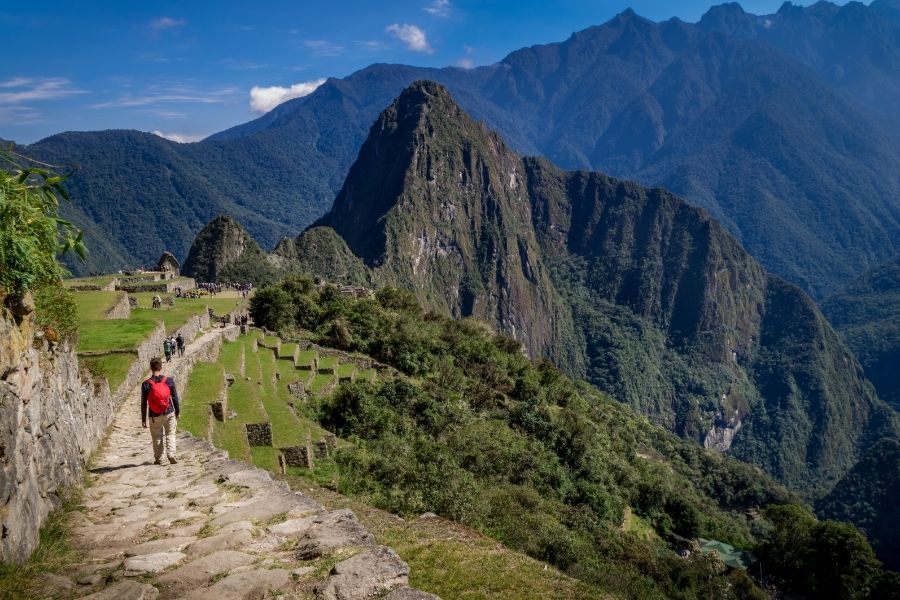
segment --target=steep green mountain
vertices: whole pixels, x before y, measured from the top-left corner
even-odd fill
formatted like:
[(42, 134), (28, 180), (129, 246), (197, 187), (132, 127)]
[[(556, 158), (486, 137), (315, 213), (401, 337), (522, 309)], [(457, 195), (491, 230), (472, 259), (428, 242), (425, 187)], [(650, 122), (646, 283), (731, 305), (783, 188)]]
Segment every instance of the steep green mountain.
[(823, 302), (823, 311), (861, 362), (867, 377), (875, 386), (880, 398), (900, 410), (900, 375), (896, 368), (900, 360), (900, 256), (878, 267), (866, 272), (840, 292)]
[(373, 125), (331, 211), (291, 244), (280, 243), (277, 253), (282, 264), (336, 281), (351, 280), (409, 288), (425, 306), (447, 315), (480, 317), (523, 344), (532, 356), (549, 356), (572, 375), (585, 378), (665, 427), (763, 467), (781, 481), (812, 494), (831, 487), (878, 437), (896, 435), (893, 413), (875, 396), (860, 367), (804, 292), (763, 270), (710, 215), (666, 192), (588, 172), (564, 172), (543, 159), (521, 158), (484, 126), (474, 121), (455, 104), (445, 88), (430, 82), (418, 82), (404, 91)]
[(900, 483), (900, 442), (895, 439), (884, 439), (872, 446), (854, 467), (835, 487), (830, 493), (816, 504), (817, 511), (822, 517), (853, 523), (867, 535), (881, 560), (892, 570), (900, 571)]
[(202, 282), (251, 282), (260, 285), (274, 281), (279, 270), (240, 224), (232, 217), (223, 215), (218, 217), (205, 226), (197, 235), (181, 270), (182, 273)]
[[(424, 77), (445, 83), (466, 110), (492, 127), (516, 151), (542, 155), (567, 168), (590, 168), (668, 188), (710, 211), (767, 268), (822, 298), (858, 273), (900, 252), (900, 137), (886, 115), (895, 115), (897, 27), (878, 12), (856, 3), (843, 9), (822, 2), (809, 8), (794, 7), (727, 29), (715, 13), (696, 26), (675, 20), (655, 24), (628, 11), (602, 25), (577, 32), (566, 41), (518, 50), (497, 64), (476, 69), (425, 69), (396, 65), (373, 65), (341, 80), (331, 79), (308, 97), (289, 101), (259, 119), (186, 146), (127, 131), (58, 135), (26, 148), (40, 158), (83, 166), (72, 179), (76, 221), (89, 227), (89, 235), (107, 233), (114, 239), (102, 257), (114, 262), (151, 260), (164, 246), (183, 256), (193, 234), (218, 213), (235, 214), (266, 248), (325, 213), (377, 114), (410, 82)], [(150, 206), (160, 207), (151, 232), (138, 233)], [(780, 37), (767, 38), (760, 32), (768, 18)], [(131, 185), (134, 172), (142, 173), (141, 186)], [(134, 243), (141, 234), (148, 243)]]

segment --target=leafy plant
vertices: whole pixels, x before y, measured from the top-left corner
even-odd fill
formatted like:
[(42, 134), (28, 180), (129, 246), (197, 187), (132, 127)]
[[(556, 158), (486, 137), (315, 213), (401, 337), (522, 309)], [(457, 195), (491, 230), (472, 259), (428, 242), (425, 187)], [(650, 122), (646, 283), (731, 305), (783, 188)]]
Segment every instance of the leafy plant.
[(8, 169), (0, 169), (0, 295), (21, 295), (38, 286), (56, 283), (65, 272), (57, 260), (59, 254), (71, 251), (83, 259), (86, 253), (82, 233), (69, 222), (59, 217), (60, 199), (69, 199), (62, 183), (65, 177), (43, 168), (33, 167), (19, 168), (16, 158), (23, 158), (8, 151), (0, 152), (0, 161), (7, 163)]

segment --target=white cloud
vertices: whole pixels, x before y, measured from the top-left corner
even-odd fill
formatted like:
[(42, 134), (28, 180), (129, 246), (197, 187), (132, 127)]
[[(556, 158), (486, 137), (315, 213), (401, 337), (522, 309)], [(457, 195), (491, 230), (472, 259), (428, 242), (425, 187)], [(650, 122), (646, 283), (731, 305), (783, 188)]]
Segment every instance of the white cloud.
[(452, 7), (450, 0), (435, 0), (430, 4), (422, 9), (432, 15), (445, 18), (449, 17)]
[(240, 90), (235, 86), (209, 90), (202, 89), (176, 82), (153, 84), (137, 92), (126, 92), (111, 100), (91, 105), (93, 109), (123, 108), (153, 106), (169, 103), (215, 104), (225, 103)]
[(73, 87), (68, 79), (62, 78), (42, 78), (38, 79), (32, 78), (16, 77), (0, 83), (0, 89), (7, 90), (0, 93), (0, 104), (12, 105), (30, 101), (51, 100), (67, 97), (72, 95), (86, 93), (85, 91)]
[(417, 52), (430, 53), (434, 52), (433, 48), (428, 43), (425, 31), (413, 24), (400, 24), (396, 23), (388, 26), (385, 31), (393, 34), (406, 45), (408, 49)]
[(472, 59), (466, 58), (460, 58), (454, 65), (458, 67), (464, 69), (470, 69), (474, 68), (474, 63)]
[(206, 135), (172, 133), (165, 133), (155, 129), (152, 133), (160, 137), (179, 143), (190, 143), (197, 142), (205, 138)]
[(345, 48), (341, 45), (324, 40), (306, 40), (302, 43), (307, 47), (313, 50), (313, 53), (318, 56), (332, 57), (341, 55)]
[(185, 20), (176, 19), (166, 16), (164, 16), (151, 20), (149, 25), (152, 30), (157, 31), (161, 31), (180, 27), (186, 24)]
[(313, 92), (327, 80), (322, 78), (314, 80), (295, 84), (288, 87), (279, 86), (263, 87), (254, 86), (250, 92), (250, 106), (253, 111), (263, 113), (270, 111), (278, 105), (288, 100), (295, 98), (303, 97)]

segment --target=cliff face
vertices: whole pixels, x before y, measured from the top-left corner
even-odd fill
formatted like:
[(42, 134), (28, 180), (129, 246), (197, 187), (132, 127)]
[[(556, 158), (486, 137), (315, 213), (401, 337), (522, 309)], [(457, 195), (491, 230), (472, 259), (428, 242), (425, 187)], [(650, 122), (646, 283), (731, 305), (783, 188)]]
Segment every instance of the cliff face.
[(99, 444), (114, 415), (115, 403), (105, 382), (97, 388), (89, 376), (82, 380), (73, 346), (48, 344), (37, 334), (29, 314), (18, 323), (4, 311), (0, 316), (0, 533), (0, 562), (25, 561), (37, 544), (39, 528), (50, 511), (59, 505), (59, 495), (66, 487), (81, 482), (87, 459)]
[(793, 487), (815, 494), (837, 481), (877, 437), (897, 435), (893, 414), (875, 395), (858, 365), (804, 292), (767, 273), (716, 220), (669, 193), (589, 172), (564, 172), (543, 159), (521, 158), (455, 105), (444, 87), (423, 81), (408, 88), (377, 120), (330, 213), (291, 243), (280, 244), (278, 255), (286, 268), (305, 270), (335, 281), (401, 286), (412, 290), (427, 307), (456, 316), (477, 316), (524, 343), (531, 357), (548, 356), (573, 375), (583, 377), (677, 433), (759, 465)]
[(457, 317), (474, 316), (491, 322), (526, 346), (530, 354), (565, 359), (566, 315), (540, 257), (540, 251), (534, 231), (522, 158), (508, 149), (497, 135), (474, 121), (453, 102), (445, 88), (429, 83), (410, 86), (376, 121), (331, 210), (317, 225), (332, 227), (373, 272), (374, 281), (413, 289), (422, 303)]

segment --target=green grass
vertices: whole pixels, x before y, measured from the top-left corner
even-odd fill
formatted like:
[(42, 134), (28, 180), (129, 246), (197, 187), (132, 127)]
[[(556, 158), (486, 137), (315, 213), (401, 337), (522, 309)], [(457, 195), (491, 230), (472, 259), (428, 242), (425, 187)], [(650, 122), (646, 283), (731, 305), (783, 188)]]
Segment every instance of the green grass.
[(293, 359), (298, 347), (296, 343), (282, 343), (278, 351), (278, 355), (279, 359)]
[(336, 370), (336, 376), (341, 377), (352, 376), (356, 370), (356, 365), (352, 364), (339, 364)]
[(334, 376), (330, 375), (316, 374), (309, 388), (310, 392), (314, 394), (321, 393), (328, 385), (334, 381)]
[(119, 300), (124, 294), (123, 292), (89, 291), (85, 292), (77, 291), (73, 292), (78, 310), (77, 315), (80, 322), (91, 320), (105, 320), (107, 312), (114, 307)]
[(98, 356), (84, 357), (80, 359), (80, 364), (88, 368), (88, 369), (94, 376), (106, 378), (111, 391), (115, 391), (124, 381), (133, 363), (137, 357), (136, 353), (130, 352), (125, 353), (115, 353)]
[(155, 321), (139, 319), (88, 321), (79, 323), (79, 338), (76, 348), (78, 352), (97, 352), (115, 350), (134, 350), (156, 327)]
[(273, 473), (279, 473), (280, 471), (278, 460), (278, 450), (274, 447), (255, 446), (250, 448), (252, 461), (255, 466), (265, 469)]
[(111, 275), (107, 276), (96, 277), (74, 278), (63, 280), (64, 286), (68, 287), (84, 285), (93, 285), (104, 286), (109, 284), (115, 276)]
[(295, 364), (300, 365), (306, 366), (311, 365), (313, 361), (316, 357), (316, 351), (312, 349), (302, 350), (297, 354), (297, 358)]
[(324, 356), (319, 358), (318, 367), (321, 371), (322, 369), (335, 368), (337, 365), (337, 358), (328, 356)]
[(80, 497), (77, 491), (73, 491), (71, 495), (63, 500), (62, 505), (50, 514), (40, 531), (38, 546), (24, 565), (0, 563), (0, 597), (4, 600), (31, 600), (39, 598), (51, 598), (50, 594), (42, 593), (39, 576), (42, 573), (61, 573), (79, 560), (82, 556), (71, 547), (70, 522), (69, 517), (72, 512), (80, 509)]
[(215, 363), (196, 363), (182, 394), (181, 405), (181, 417), (179, 421), (179, 425), (199, 438), (206, 438), (209, 421), (209, 403), (215, 401), (219, 396), (221, 390), (224, 385), (224, 370), (221, 364)]
[(273, 335), (267, 335), (263, 337), (264, 343), (268, 348), (277, 347), (280, 343), (280, 337)]
[(248, 341), (243, 335), (233, 342), (228, 342), (224, 343), (219, 353), (218, 362), (224, 368), (225, 372), (232, 374), (237, 378), (240, 376), (240, 369), (241, 357), (245, 352), (248, 356), (252, 353), (247, 349)]
[(357, 381), (373, 381), (376, 377), (377, 373), (375, 369), (371, 368), (369, 369), (362, 370), (357, 373), (356, 378)]
[[(580, 582), (541, 562), (509, 549), (496, 541), (460, 524), (442, 519), (420, 519), (404, 520), (372, 507), (358, 498), (348, 498), (316, 484), (308, 471), (290, 469), (291, 474), (302, 473), (301, 477), (289, 476), (289, 483), (329, 509), (350, 508), (366, 528), (375, 536), (378, 543), (392, 547), (410, 567), (410, 586), (436, 594), (443, 598), (464, 598), (468, 600), (541, 600), (547, 598), (567, 600), (607, 599), (615, 597), (595, 587)], [(323, 472), (316, 479), (326, 478)]]

